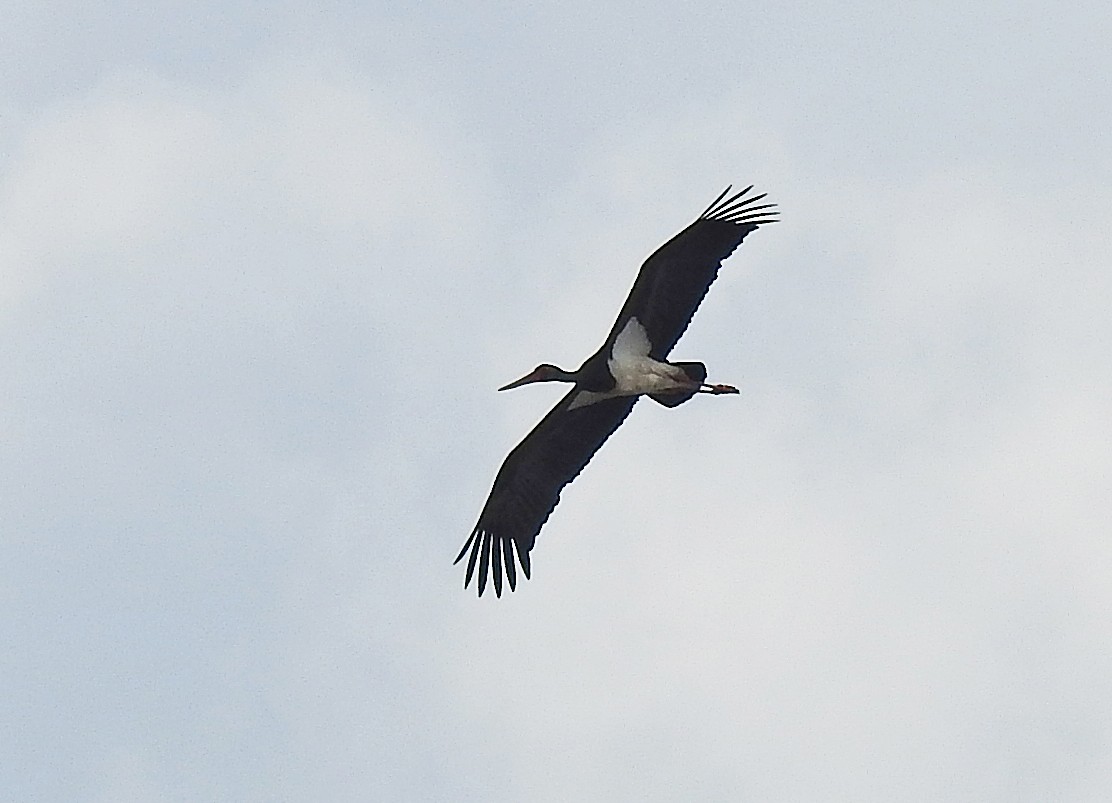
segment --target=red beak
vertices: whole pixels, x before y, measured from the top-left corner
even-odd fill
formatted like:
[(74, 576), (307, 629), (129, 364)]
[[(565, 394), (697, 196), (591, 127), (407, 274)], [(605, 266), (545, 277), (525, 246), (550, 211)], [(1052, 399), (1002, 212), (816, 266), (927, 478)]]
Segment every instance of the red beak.
[(528, 384), (539, 381), (541, 378), (538, 371), (533, 371), (525, 376), (498, 389), (499, 391), (503, 391), (516, 388)]

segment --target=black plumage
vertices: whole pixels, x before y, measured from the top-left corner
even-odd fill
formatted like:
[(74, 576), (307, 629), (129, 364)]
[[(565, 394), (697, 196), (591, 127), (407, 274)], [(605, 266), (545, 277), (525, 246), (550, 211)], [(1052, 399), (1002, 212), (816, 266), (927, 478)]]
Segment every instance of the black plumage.
[[(650, 344), (649, 357), (663, 362), (687, 327), (722, 264), (750, 232), (777, 219), (774, 203), (759, 204), (765, 195), (747, 196), (752, 186), (732, 196), (728, 187), (694, 222), (654, 252), (643, 265), (604, 345), (573, 374), (547, 364), (507, 388), (528, 382), (552, 380), (574, 382), (575, 386), (508, 455), (497, 475), (490, 494), (473, 531), (456, 559), (457, 563), (468, 555), (465, 588), (478, 570), (478, 592), (481, 596), (491, 575), (496, 594), (501, 596), (504, 574), (511, 591), (516, 588), (517, 577), (514, 553), (527, 579), (531, 571), (530, 554), (539, 531), (558, 502), (561, 489), (573, 480), (630, 412), (638, 396), (602, 397), (581, 405), (574, 401), (583, 390), (605, 395), (616, 386), (608, 362), (616, 339), (632, 316), (643, 326)], [(673, 407), (693, 396), (707, 374), (701, 363), (677, 363), (693, 383), (693, 388), (676, 394), (652, 394), (655, 401)], [(706, 392), (736, 392), (733, 388)]]
[(511, 590), (516, 589), (516, 575), (511, 545), (516, 552), (523, 572), (528, 579), (531, 569), (529, 555), (539, 531), (557, 504), (561, 489), (579, 474), (594, 454), (629, 414), (638, 397), (617, 397), (569, 410), (570, 402), (579, 389), (573, 388), (508, 455), (498, 473), (488, 500), (470, 537), (457, 558), (456, 563), (470, 550), (465, 585), (469, 583), (478, 563), (479, 595), (485, 590), (489, 564), (493, 558), (493, 581), (496, 594), (501, 595), (503, 567)]
[(653, 347), (650, 356), (663, 361), (681, 337), (717, 275), (722, 262), (731, 254), (748, 234), (762, 224), (776, 221), (775, 203), (758, 204), (767, 194), (744, 198), (751, 187), (727, 198), (731, 188), (727, 188), (697, 220), (655, 251), (644, 263), (607, 339), (610, 345), (631, 315), (636, 315), (646, 330)]

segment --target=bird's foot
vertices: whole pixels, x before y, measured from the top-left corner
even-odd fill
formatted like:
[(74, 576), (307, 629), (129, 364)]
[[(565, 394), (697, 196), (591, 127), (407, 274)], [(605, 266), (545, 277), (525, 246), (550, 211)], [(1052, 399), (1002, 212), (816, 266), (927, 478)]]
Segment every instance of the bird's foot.
[(713, 395), (730, 394), (739, 394), (739, 390), (734, 386), (723, 384), (705, 384), (701, 386), (701, 392), (709, 393)]

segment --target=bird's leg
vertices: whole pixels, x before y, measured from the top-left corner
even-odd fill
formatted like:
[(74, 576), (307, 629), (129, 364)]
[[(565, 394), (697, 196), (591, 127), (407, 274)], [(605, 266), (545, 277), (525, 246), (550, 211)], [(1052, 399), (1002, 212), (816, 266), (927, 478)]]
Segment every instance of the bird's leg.
[(714, 395), (731, 394), (739, 394), (740, 392), (736, 387), (724, 384), (711, 384), (692, 381), (687, 381), (670, 388), (654, 391), (655, 394), (662, 394), (686, 392), (693, 391), (699, 393), (705, 393)]

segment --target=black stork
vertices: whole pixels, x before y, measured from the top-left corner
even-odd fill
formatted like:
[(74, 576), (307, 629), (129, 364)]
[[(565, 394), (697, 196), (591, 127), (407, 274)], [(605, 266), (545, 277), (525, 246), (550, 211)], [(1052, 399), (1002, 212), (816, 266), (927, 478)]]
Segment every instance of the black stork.
[(530, 554), (538, 533), (559, 500), (561, 490), (578, 475), (609, 436), (624, 420), (641, 394), (665, 406), (676, 407), (699, 393), (732, 394), (739, 392), (732, 385), (706, 384), (706, 366), (697, 362), (666, 362), (667, 356), (683, 334), (723, 263), (752, 230), (778, 219), (775, 203), (759, 203), (766, 195), (749, 195), (753, 186), (731, 196), (730, 186), (690, 225), (662, 246), (646, 260), (603, 346), (573, 373), (545, 363), (499, 391), (537, 382), (566, 382), (575, 385), (509, 454), (500, 469), (474, 529), (454, 562), (470, 553), (466, 568), (465, 589), (478, 568), (478, 595), (483, 595), (490, 570), (496, 595), (501, 596), (504, 572), (511, 591), (516, 589), (517, 575), (514, 552), (526, 578), (531, 574)]

